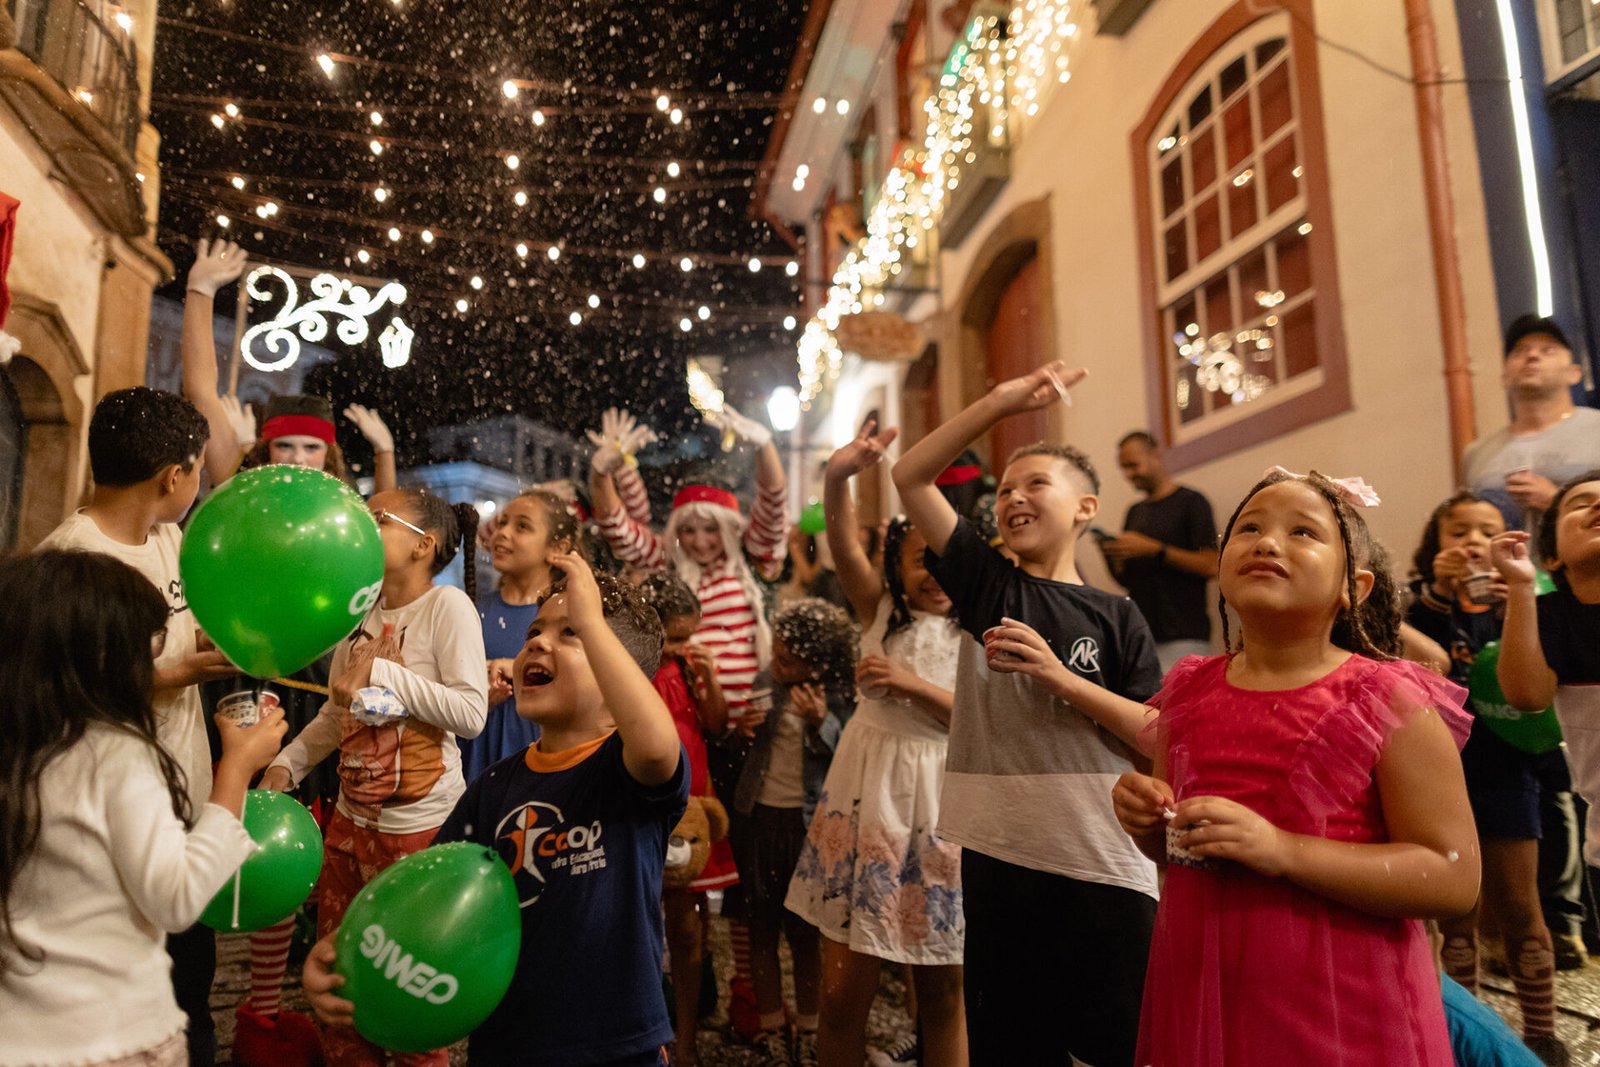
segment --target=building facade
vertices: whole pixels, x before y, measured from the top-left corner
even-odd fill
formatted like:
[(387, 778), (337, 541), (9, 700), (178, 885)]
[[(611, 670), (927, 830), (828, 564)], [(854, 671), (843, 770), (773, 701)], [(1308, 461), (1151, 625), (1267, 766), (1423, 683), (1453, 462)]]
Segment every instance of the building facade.
[[(789, 84), (793, 105), (780, 120), (761, 175), (760, 210), (805, 232), (808, 314), (799, 354), (804, 432), (814, 445), (843, 444), (870, 413), (913, 440), (1000, 381), (1057, 358), (1091, 373), (1065, 404), (1001, 425), (979, 448), (997, 467), (1015, 446), (1042, 437), (1083, 447), (1103, 473), (1102, 513), (1113, 528), (1135, 495), (1115, 470), (1116, 440), (1144, 428), (1162, 442), (1181, 480), (1204, 491), (1224, 514), (1269, 465), (1365, 476), (1385, 497), (1371, 524), (1390, 548), (1408, 557), (1428, 513), (1454, 486), (1461, 448), (1508, 421), (1500, 377), (1502, 324), (1532, 309), (1555, 314), (1590, 358), (1594, 293), (1580, 273), (1593, 197), (1576, 196), (1573, 156), (1600, 139), (1555, 131), (1593, 114), (1582, 95), (1600, 57), (1595, 5), (1454, 0), (1351, 4), (1330, 0), (1034, 0), (1002, 5), (924, 0), (878, 3), (816, 3)], [(1084, 553), (1087, 577), (1108, 584), (1097, 553)], [(1543, 56), (1565, 56), (1553, 77), (1546, 80)]]
[(78, 504), (87, 484), (86, 425), (98, 396), (144, 382), (151, 294), (173, 271), (153, 240), (159, 192), (158, 137), (147, 116), (156, 21), (156, 0), (9, 0), (0, 7), (0, 192), (17, 201), (8, 281), (12, 302), (4, 330), (22, 341), (20, 351), (0, 374), (0, 490), (0, 550), (28, 550)]

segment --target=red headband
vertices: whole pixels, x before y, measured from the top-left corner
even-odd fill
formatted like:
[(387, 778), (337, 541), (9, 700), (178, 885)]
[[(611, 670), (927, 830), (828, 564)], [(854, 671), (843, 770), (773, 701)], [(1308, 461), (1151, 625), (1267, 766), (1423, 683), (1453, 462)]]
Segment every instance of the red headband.
[(265, 421), (260, 434), (262, 440), (268, 441), (285, 436), (308, 436), (317, 438), (331, 445), (335, 439), (335, 429), (332, 422), (310, 415), (279, 415)]
[(975, 465), (968, 465), (956, 466), (952, 465), (939, 474), (935, 480), (935, 485), (939, 487), (948, 487), (964, 484), (982, 476), (982, 467)]
[(705, 503), (725, 508), (739, 514), (738, 500), (733, 493), (709, 486), (699, 485), (689, 485), (680, 490), (674, 497), (672, 505), (674, 510), (686, 504)]

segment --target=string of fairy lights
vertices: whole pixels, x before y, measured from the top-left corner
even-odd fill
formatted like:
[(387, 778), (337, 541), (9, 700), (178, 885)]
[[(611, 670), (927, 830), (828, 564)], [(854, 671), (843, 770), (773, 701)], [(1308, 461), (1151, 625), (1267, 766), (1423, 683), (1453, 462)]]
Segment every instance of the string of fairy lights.
[[(160, 26), (305, 58), (332, 84), (361, 69), (464, 84), (477, 92), (445, 105), (310, 99), (241, 99), (190, 93), (159, 94), (153, 101), (166, 109), (206, 118), (218, 134), (251, 128), (354, 145), (371, 161), (398, 152), (498, 159), (503, 167), (472, 194), (496, 198), (507, 208), (526, 208), (534, 198), (634, 193), (661, 208), (676, 200), (754, 186), (754, 161), (566, 154), (538, 148), (538, 132), (564, 116), (655, 115), (670, 129), (685, 128), (697, 113), (770, 110), (782, 100), (778, 93), (723, 91), (677, 92), (635, 87), (581, 86), (499, 74), (430, 65), (422, 66), (279, 41), (161, 15)], [(567, 256), (613, 261), (619, 273), (667, 266), (685, 275), (704, 268), (742, 266), (753, 274), (773, 268), (796, 278), (801, 266), (791, 255), (584, 246), (547, 234), (516, 234), (513, 225), (464, 230), (405, 219), (404, 197), (462, 191), (457, 183), (334, 178), (170, 168), (163, 179), (170, 196), (207, 211), (218, 230), (226, 234), (238, 227), (283, 232), (341, 249), (346, 262), (367, 267), (379, 259), (427, 270), (438, 284), (421, 290), (466, 316), (497, 287), (528, 290), (536, 284), (507, 270), (497, 281), (489, 280), (488, 262), (555, 265)], [(684, 334), (714, 318), (709, 303), (652, 302), (581, 286), (563, 288), (548, 277), (537, 282), (540, 294), (568, 301), (570, 309), (539, 309), (575, 325), (624, 308), (650, 308), (670, 315)], [(396, 128), (411, 113), (434, 118), (490, 115), (503, 119), (509, 130), (498, 147), (420, 137)], [(580, 168), (632, 172), (632, 178), (607, 175), (573, 183), (522, 181), (525, 162), (572, 172)], [(777, 318), (769, 308), (719, 309), (716, 319), (798, 327), (793, 313)], [(306, 204), (320, 191), (358, 191), (372, 214)], [(335, 223), (349, 232), (367, 231), (370, 240), (341, 241), (304, 224)], [(438, 246), (447, 242), (475, 266), (437, 261)], [(306, 114), (345, 120), (342, 126), (316, 126)], [(133, 22), (119, 11), (118, 24), (129, 32)]]
[[(1071, 0), (1018, 0), (1005, 18), (989, 13), (975, 16), (953, 48), (931, 96), (923, 103), (926, 120), (922, 141), (905, 145), (886, 175), (880, 196), (866, 221), (865, 234), (843, 257), (815, 314), (805, 325), (796, 345), (801, 400), (809, 404), (840, 371), (844, 354), (833, 334), (844, 318), (884, 304), (884, 288), (904, 270), (910, 257), (929, 255), (938, 225), (966, 167), (977, 161), (976, 137), (993, 146), (1006, 144), (1038, 112), (1049, 89), (1071, 79), (1067, 48), (1078, 32)], [(807, 176), (797, 170), (796, 189)]]

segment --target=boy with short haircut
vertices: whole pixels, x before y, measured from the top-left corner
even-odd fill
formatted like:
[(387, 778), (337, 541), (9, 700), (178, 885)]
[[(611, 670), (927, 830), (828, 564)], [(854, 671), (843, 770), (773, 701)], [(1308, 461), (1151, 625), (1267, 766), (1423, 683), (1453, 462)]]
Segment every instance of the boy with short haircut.
[[(139, 386), (109, 393), (98, 404), (89, 423), (88, 446), (94, 489), (91, 503), (70, 516), (39, 544), (38, 549), (73, 549), (109, 555), (141, 572), (170, 604), (164, 644), (155, 661), (154, 703), (159, 741), (183, 770), (193, 812), (203, 811), (212, 785), (211, 758), (197, 683), (239, 673), (218, 650), (197, 650), (195, 622), (184, 595), (179, 572), (180, 522), (198, 494), (203, 452), (210, 432), (206, 420), (190, 402), (176, 395)], [(189, 1044), (192, 1062), (210, 1063), (213, 1026), (208, 999), (215, 969), (214, 934), (199, 924), (167, 940), (174, 963), (172, 978), (178, 1002), (189, 1018)]]
[(1118, 836), (1109, 792), (1118, 776), (1142, 761), (1133, 744), (1139, 723), (1096, 721), (1054, 695), (1050, 673), (1070, 670), (1130, 699), (1144, 701), (1158, 689), (1161, 677), (1150, 631), (1131, 600), (1083, 585), (1076, 568), (1076, 544), (1098, 510), (1098, 478), (1086, 457), (1071, 447), (1037, 443), (1014, 452), (999, 483), (995, 509), (1004, 555), (951, 507), (934, 483), (964, 447), (1005, 417), (1050, 406), (1084, 375), (1057, 362), (1001, 384), (911, 448), (892, 471), (905, 508), (928, 543), (929, 568), (950, 598), (969, 640), (962, 641), (940, 818), (939, 836), (961, 846), (966, 937), (965, 984), (971, 1062), (976, 1065), (1076, 1061), (1103, 1067), (1132, 1064), (1157, 893), (1155, 866)]
[[(671, 714), (651, 683), (663, 648), (661, 622), (636, 589), (609, 575), (596, 575), (582, 558), (553, 551), (548, 561), (567, 575), (544, 600), (511, 671), (518, 715), (540, 724), (541, 738), (525, 751), (494, 764), (470, 785), (434, 839), (436, 844), (463, 840), (495, 848), (512, 872), (522, 906), (522, 945), (512, 984), (498, 1007), (470, 1037), (468, 1061), (476, 1065), (607, 1065), (629, 1067), (663, 1064), (672, 1033), (660, 982), (663, 940), (661, 890), (668, 836), (686, 809), (689, 771)], [(302, 976), (314, 1010), (328, 1024), (352, 1025), (352, 1005), (332, 992), (344, 980), (331, 974), (334, 955), (331, 937), (316, 945)]]

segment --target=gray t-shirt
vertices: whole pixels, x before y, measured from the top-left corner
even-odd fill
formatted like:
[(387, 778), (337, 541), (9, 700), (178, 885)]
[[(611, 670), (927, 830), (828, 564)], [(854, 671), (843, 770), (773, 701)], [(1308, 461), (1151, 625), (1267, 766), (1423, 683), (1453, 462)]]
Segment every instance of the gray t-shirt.
[(1600, 409), (1581, 407), (1574, 410), (1571, 416), (1544, 430), (1529, 434), (1514, 434), (1508, 426), (1470, 445), (1463, 458), (1463, 483), (1500, 509), (1509, 529), (1529, 528), (1532, 518), (1510, 497), (1505, 488), (1506, 477), (1520, 469), (1531, 469), (1534, 473), (1560, 484), (1589, 470), (1600, 468)]

